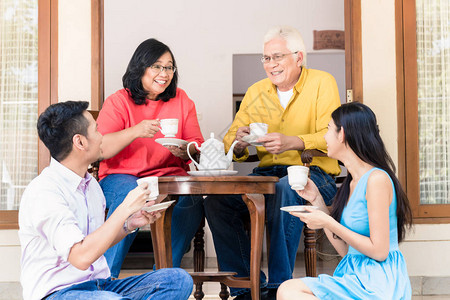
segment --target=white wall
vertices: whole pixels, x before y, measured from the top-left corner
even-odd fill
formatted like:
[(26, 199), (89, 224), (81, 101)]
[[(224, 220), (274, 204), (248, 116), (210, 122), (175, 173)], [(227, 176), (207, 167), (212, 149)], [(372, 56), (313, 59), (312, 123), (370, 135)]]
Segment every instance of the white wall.
[(58, 11), (58, 95), (59, 101), (76, 100), (91, 101), (91, 0), (59, 0)]
[(154, 2), (142, 0), (125, 1), (117, 0), (107, 0), (105, 6), (105, 95), (109, 95), (122, 87), (121, 78), (134, 51), (141, 42), (148, 38), (154, 37), (165, 43), (171, 48), (177, 62), (180, 76), (179, 84), (195, 102), (200, 118), (200, 124), (204, 136), (208, 137), (212, 130), (218, 135), (228, 129), (232, 119), (232, 54), (262, 53), (262, 38), (266, 31), (274, 25), (287, 24), (298, 28), (303, 35), (308, 51), (312, 51), (313, 31), (327, 29), (344, 30), (343, 1), (327, 0), (314, 1), (304, 0), (281, 0), (276, 2), (264, 0), (241, 1), (237, 0), (218, 2), (203, 0), (181, 1), (168, 1), (158, 2), (157, 8)]
[(363, 93), (364, 103), (370, 106), (374, 111), (377, 117), (383, 139), (391, 156), (396, 164), (398, 159), (397, 140), (396, 71), (395, 42), (395, 18), (394, 1), (382, 0), (376, 1), (361, 1), (362, 15), (362, 48), (363, 70)]
[(448, 254), (450, 250), (450, 224), (424, 224), (420, 225), (416, 225), (413, 232), (412, 230), (407, 236), (404, 243), (400, 245), (401, 250), (407, 262), (408, 272), (410, 276), (431, 276), (446, 277), (450, 276), (450, 257)]
[(0, 230), (0, 282), (12, 282), (20, 280), (20, 259), (21, 253), (20, 248), (20, 244), (18, 236), (18, 230)]
[[(361, 1), (362, 7), (362, 28), (363, 90), (364, 103), (370, 106), (377, 115), (380, 131), (388, 151), (397, 165), (398, 159), (397, 135), (396, 76), (395, 33), (395, 14), (394, 1), (386, 0), (379, 0), (375, 1)], [(406, 259), (410, 276), (450, 276), (450, 258), (447, 254), (450, 250), (450, 224), (437, 224), (435, 225), (416, 225), (414, 231), (409, 233), (404, 243), (400, 247)]]

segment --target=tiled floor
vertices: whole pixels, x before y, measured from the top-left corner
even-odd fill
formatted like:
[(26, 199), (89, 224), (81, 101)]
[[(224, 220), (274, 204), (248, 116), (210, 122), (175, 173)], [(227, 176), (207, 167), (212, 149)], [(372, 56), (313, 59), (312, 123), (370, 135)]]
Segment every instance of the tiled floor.
[[(203, 286), (203, 290), (205, 294), (204, 300), (221, 300), (218, 296), (220, 289), (220, 283), (205, 283)], [(332, 274), (337, 263), (337, 260), (331, 260), (327, 262), (319, 261), (317, 266), (319, 274), (320, 273)], [(303, 257), (299, 256), (297, 259), (294, 275), (296, 278), (305, 276), (305, 273)], [(413, 296), (412, 300), (441, 300), (450, 299), (450, 295), (446, 296), (445, 295), (441, 296)], [(120, 278), (143, 273), (149, 271), (145, 269), (134, 269), (130, 270), (121, 270)], [(207, 263), (207, 267), (205, 271), (213, 271), (217, 270), (216, 264), (214, 260), (208, 260)], [(192, 264), (192, 260), (184, 259), (181, 265), (188, 271), (194, 271), (189, 267), (193, 265)], [(262, 267), (265, 272), (267, 272), (267, 262), (263, 261)], [(192, 295), (189, 299), (194, 299)]]
[[(213, 282), (208, 282), (203, 285), (203, 291), (205, 294), (205, 300), (216, 299), (221, 300), (218, 296), (220, 289), (220, 284)], [(323, 273), (332, 274), (338, 261), (334, 259), (327, 262), (319, 261), (317, 267), (319, 273)], [(306, 276), (304, 265), (304, 261), (303, 256), (298, 256), (294, 273), (294, 277), (302, 277)], [(131, 269), (127, 270), (122, 270), (120, 274), (119, 278), (127, 277), (149, 271), (150, 270), (144, 269)], [(206, 272), (212, 272), (217, 270), (217, 264), (214, 259), (210, 259), (206, 261)], [(182, 267), (189, 272), (189, 271), (193, 271), (192, 267), (192, 259), (186, 258), (188, 259), (183, 258)], [(267, 261), (263, 259), (262, 265), (262, 269), (267, 273)], [(193, 296), (190, 297), (194, 300)]]
[[(21, 288), (19, 282), (9, 282), (7, 283), (0, 283), (0, 300), (22, 300), (21, 293)], [(217, 283), (205, 283), (203, 288), (205, 295), (204, 300), (220, 300), (218, 296), (220, 289), (220, 285)], [(147, 257), (144, 260), (149, 262), (147, 263), (148, 269), (134, 269), (122, 270), (120, 277), (121, 278), (144, 273), (150, 271), (149, 269), (152, 265), (151, 258)], [(318, 262), (318, 272), (330, 274), (332, 273), (337, 262), (335, 261), (331, 261), (327, 262)], [(297, 259), (294, 277), (300, 277), (305, 276), (303, 257), (299, 256)], [(439, 296), (413, 296), (412, 300), (450, 300), (450, 295), (441, 295)], [(207, 266), (206, 271), (217, 271), (215, 259), (209, 259), (205, 262)], [(192, 271), (192, 259), (187, 258), (183, 259), (182, 266), (188, 271)], [(267, 263), (263, 260), (263, 270), (267, 272)], [(140, 260), (140, 265), (142, 265), (142, 260)], [(190, 299), (194, 299), (191, 295)]]

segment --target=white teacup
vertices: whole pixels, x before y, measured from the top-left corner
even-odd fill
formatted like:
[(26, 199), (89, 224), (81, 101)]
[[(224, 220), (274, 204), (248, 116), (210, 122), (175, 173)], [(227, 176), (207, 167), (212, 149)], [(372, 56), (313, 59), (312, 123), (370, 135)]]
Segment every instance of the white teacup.
[(268, 131), (268, 124), (264, 123), (252, 123), (249, 125), (250, 129), (250, 135), (256, 136), (260, 137), (266, 135)]
[(304, 166), (291, 166), (287, 168), (288, 173), (288, 177), (289, 185), (290, 183), (292, 189), (297, 190), (303, 190), (305, 186), (307, 183), (309, 168)]
[(147, 189), (150, 190), (149, 200), (156, 200), (158, 195), (159, 195), (158, 178), (159, 177), (153, 176), (148, 176), (150, 177), (145, 177), (137, 179), (137, 184), (139, 185), (145, 182), (146, 183), (148, 184)]
[(175, 137), (178, 131), (178, 119), (162, 119), (161, 121), (160, 119), (161, 130), (162, 134), (166, 137)]

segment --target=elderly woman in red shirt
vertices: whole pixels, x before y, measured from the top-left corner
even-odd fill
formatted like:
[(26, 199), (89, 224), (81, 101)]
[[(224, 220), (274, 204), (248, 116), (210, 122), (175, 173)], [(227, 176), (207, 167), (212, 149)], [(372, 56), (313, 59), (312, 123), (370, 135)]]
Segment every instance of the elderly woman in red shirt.
[[(122, 79), (124, 88), (118, 91), (107, 98), (97, 119), (98, 129), (104, 136), (102, 144), (104, 159), (100, 164), (99, 174), (101, 186), (105, 195), (109, 216), (122, 202), (129, 191), (137, 186), (136, 179), (148, 176), (182, 176), (187, 175), (189, 159), (185, 142), (175, 146), (163, 146), (154, 140), (164, 137), (160, 131), (160, 120), (170, 118), (178, 118), (178, 131), (173, 141), (195, 141), (201, 144), (204, 140), (201, 133), (194, 103), (187, 95), (185, 91), (177, 87), (178, 74), (175, 59), (169, 47), (154, 39), (148, 39), (140, 44), (133, 55)], [(174, 267), (178, 267), (204, 215), (202, 197), (180, 197), (174, 209), (172, 219), (172, 243)], [(137, 233), (133, 233), (105, 253), (112, 277), (117, 278), (124, 259)], [(196, 154), (196, 147), (189, 147), (190, 155)]]

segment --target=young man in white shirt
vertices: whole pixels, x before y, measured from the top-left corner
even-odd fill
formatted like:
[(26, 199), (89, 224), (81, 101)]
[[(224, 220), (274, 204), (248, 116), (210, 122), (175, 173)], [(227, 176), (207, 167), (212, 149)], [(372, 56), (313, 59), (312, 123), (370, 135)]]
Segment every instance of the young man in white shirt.
[(192, 280), (188, 273), (180, 269), (164, 269), (140, 275), (112, 281), (110, 277), (110, 271), (103, 255), (106, 250), (137, 228), (153, 222), (159, 217), (160, 213), (149, 213), (140, 209), (144, 206), (152, 206), (155, 201), (147, 201), (149, 194), (145, 183), (132, 190), (110, 218), (105, 222), (105, 199), (99, 184), (87, 172), (89, 164), (102, 158), (101, 142), (103, 137), (97, 130), (96, 122), (87, 110), (88, 103), (69, 101), (51, 105), (39, 118), (37, 127), (40, 138), (49, 150), (52, 157), (50, 165), (28, 185), (23, 195), (19, 212), (19, 234), (22, 250), (21, 264), (22, 268), (21, 281), (24, 299), (176, 299), (187, 299), (191, 293), (193, 285)]

